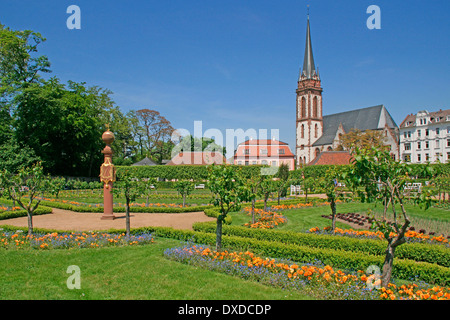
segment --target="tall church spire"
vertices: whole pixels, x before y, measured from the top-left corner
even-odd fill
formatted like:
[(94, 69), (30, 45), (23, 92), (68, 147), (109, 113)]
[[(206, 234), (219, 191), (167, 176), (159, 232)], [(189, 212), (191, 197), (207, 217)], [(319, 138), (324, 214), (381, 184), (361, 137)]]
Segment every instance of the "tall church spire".
[(308, 11), (307, 25), (306, 40), (305, 51), (303, 67), (299, 80), (308, 79), (312, 79), (312, 78), (317, 76), (318, 77), (315, 67), (312, 49), (311, 41), (310, 26), (309, 17), (309, 13)]
[(314, 160), (323, 150), (313, 145), (323, 134), (323, 126), (322, 92), (321, 81), (319, 75), (314, 63), (311, 42), (311, 38), (309, 16), (308, 12), (305, 53), (303, 67), (300, 73), (296, 91), (297, 96), (296, 111), (296, 158), (299, 165), (307, 164)]

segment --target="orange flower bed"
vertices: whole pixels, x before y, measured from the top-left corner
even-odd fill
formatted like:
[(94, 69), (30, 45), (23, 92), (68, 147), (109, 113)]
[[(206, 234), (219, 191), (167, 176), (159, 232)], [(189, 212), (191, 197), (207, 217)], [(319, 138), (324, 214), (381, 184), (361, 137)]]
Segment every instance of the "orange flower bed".
[[(335, 228), (334, 234), (335, 233), (343, 235), (359, 236), (372, 237), (376, 237), (380, 239), (384, 239), (384, 234), (380, 231), (359, 230)], [(435, 241), (441, 243), (445, 243), (443, 244), (449, 243), (449, 240), (443, 236), (432, 236), (416, 232), (416, 231), (409, 230), (405, 233), (405, 237), (408, 238), (423, 240)], [(321, 231), (319, 227), (315, 227), (310, 229), (309, 228), (309, 232), (314, 233), (318, 233)], [(323, 230), (325, 231), (330, 229), (330, 227), (325, 227)], [(391, 233), (390, 236), (395, 236), (395, 233)]]
[(288, 205), (284, 204), (280, 205), (272, 205), (271, 208), (275, 210), (292, 209), (308, 207), (312, 207), (314, 205), (311, 203), (299, 203), (297, 204), (292, 204)]
[(333, 285), (336, 287), (348, 286), (357, 290), (371, 289), (375, 294), (375, 298), (387, 300), (450, 300), (450, 288), (438, 286), (426, 287), (423, 285), (411, 284), (398, 286), (392, 283), (386, 287), (380, 287), (380, 279), (373, 280), (373, 275), (368, 276), (361, 270), (353, 274), (346, 273), (340, 270), (334, 270), (333, 267), (328, 265), (321, 267), (310, 265), (303, 265), (279, 262), (274, 259), (259, 257), (248, 251), (244, 252), (215, 251), (207, 247), (196, 245), (171, 250), (173, 254), (177, 252), (186, 254), (183, 259), (190, 259), (189, 257), (199, 256), (212, 262), (217, 261), (230, 261), (234, 264), (243, 266), (258, 273), (257, 268), (262, 268), (274, 274), (284, 273), (287, 281), (303, 280), (312, 285), (326, 286)]
[[(271, 211), (265, 211), (262, 209), (255, 208), (255, 213), (258, 217), (256, 222), (254, 224), (250, 223), (243, 224), (246, 226), (252, 228), (266, 229), (270, 229), (274, 228), (279, 225), (287, 222), (287, 219), (279, 213)], [(245, 207), (244, 210), (249, 214), (251, 214), (251, 207)]]

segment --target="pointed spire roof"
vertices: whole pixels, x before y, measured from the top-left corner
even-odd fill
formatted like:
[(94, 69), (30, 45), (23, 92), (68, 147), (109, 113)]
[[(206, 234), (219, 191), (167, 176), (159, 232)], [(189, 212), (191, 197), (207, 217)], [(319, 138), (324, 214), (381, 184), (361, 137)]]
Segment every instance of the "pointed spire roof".
[(306, 77), (306, 79), (311, 79), (316, 76), (318, 76), (315, 67), (312, 49), (311, 40), (310, 25), (309, 18), (309, 14), (308, 12), (307, 25), (306, 40), (305, 51), (303, 67), (299, 80), (302, 80), (302, 77)]

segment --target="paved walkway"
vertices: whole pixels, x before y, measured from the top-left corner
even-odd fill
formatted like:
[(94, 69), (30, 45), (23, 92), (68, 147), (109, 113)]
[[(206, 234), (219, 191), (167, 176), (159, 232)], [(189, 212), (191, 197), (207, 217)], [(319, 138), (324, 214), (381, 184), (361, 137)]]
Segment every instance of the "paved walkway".
[[(116, 219), (112, 220), (101, 220), (102, 213), (81, 213), (54, 208), (52, 214), (38, 215), (33, 217), (33, 228), (40, 228), (73, 231), (98, 231), (112, 229), (125, 229), (125, 213), (115, 213)], [(196, 222), (214, 221), (217, 219), (208, 217), (202, 212), (176, 213), (133, 213), (130, 214), (130, 227), (135, 228), (149, 226), (157, 226), (172, 227), (176, 229), (188, 229), (192, 230), (192, 225)], [(14, 226), (27, 227), (27, 217), (0, 220), (0, 225), (10, 225)]]

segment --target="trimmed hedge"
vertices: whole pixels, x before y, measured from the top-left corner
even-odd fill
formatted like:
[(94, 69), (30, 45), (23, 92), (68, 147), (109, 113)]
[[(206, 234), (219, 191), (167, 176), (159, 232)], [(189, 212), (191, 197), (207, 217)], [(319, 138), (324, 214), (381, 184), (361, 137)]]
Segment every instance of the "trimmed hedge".
[[(314, 178), (324, 176), (327, 170), (332, 167), (342, 168), (346, 168), (350, 166), (350, 165), (321, 165), (307, 166), (291, 171), (290, 172), (290, 178), (295, 178), (300, 179), (303, 173), (306, 178), (310, 177)], [(448, 161), (447, 163), (429, 164), (434, 171), (437, 176), (446, 174), (450, 174), (450, 164)], [(423, 169), (425, 166), (425, 164), (407, 164), (412, 170), (413, 175), (420, 179), (429, 179)]]
[[(208, 205), (206, 206), (199, 206), (177, 207), (163, 207), (165, 206), (157, 207), (130, 207), (130, 212), (141, 213), (181, 213), (202, 211), (206, 209), (213, 207)], [(104, 207), (97, 207), (81, 206), (58, 202), (42, 201), (41, 203), (46, 206), (61, 209), (73, 211), (78, 212), (87, 212), (100, 213), (104, 211)], [(114, 206), (114, 212), (125, 212), (125, 207), (121, 206)]]
[[(170, 180), (175, 179), (191, 179), (195, 181), (200, 181), (207, 180), (208, 176), (208, 170), (206, 165), (177, 165), (173, 166), (163, 165), (157, 165), (155, 166), (116, 166), (117, 172), (124, 170), (130, 171), (136, 178), (161, 178)], [(259, 175), (261, 168), (266, 166), (257, 165), (247, 166), (230, 165), (240, 169), (245, 178), (250, 176)]]
[[(321, 235), (288, 231), (283, 231), (264, 229), (254, 229), (238, 226), (224, 226), (222, 230), (223, 234), (226, 235), (274, 241), (290, 244), (337, 250), (365, 253), (378, 256), (385, 256), (386, 245), (385, 241), (373, 239), (358, 239), (349, 237), (330, 235)], [(396, 258), (432, 263), (446, 267), (450, 267), (450, 248), (440, 245), (436, 245), (421, 243), (406, 243), (396, 248), (395, 254)], [(193, 228), (197, 231), (211, 233), (215, 233), (215, 225), (208, 222), (194, 224)]]
[[(249, 249), (255, 253), (274, 258), (289, 259), (295, 262), (299, 262), (308, 263), (315, 260), (318, 260), (327, 265), (344, 270), (365, 270), (371, 265), (376, 265), (381, 268), (385, 257), (371, 255), (366, 253), (353, 252), (323, 248), (314, 248), (310, 247), (284, 243), (276, 241), (261, 240), (227, 235), (222, 235), (222, 247), (244, 251)], [(417, 278), (428, 283), (441, 285), (443, 286), (450, 285), (450, 270), (449, 268), (425, 262), (420, 262), (404, 259), (395, 259), (394, 263), (392, 276), (396, 278), (405, 279), (413, 279)], [(155, 236), (170, 238), (186, 241), (190, 241), (201, 244), (215, 246), (215, 234), (188, 230), (177, 230), (167, 227), (145, 227), (141, 228), (133, 229), (132, 233), (150, 232)], [(123, 232), (123, 230), (110, 230), (110, 232)]]
[[(0, 213), (0, 220), (10, 219), (12, 218), (23, 217), (27, 216), (27, 211), (25, 210), (16, 210), (12, 211), (7, 211)], [(52, 208), (43, 206), (40, 206), (34, 211), (33, 216), (45, 214), (51, 214), (52, 212)]]
[[(220, 215), (220, 212), (218, 208), (214, 208), (214, 207), (212, 208), (205, 209), (203, 210), (205, 214), (205, 215), (209, 217), (216, 218)], [(227, 215), (224, 221), (226, 225), (230, 225), (232, 222), (232, 217), (228, 215)], [(213, 226), (217, 226), (215, 222), (211, 222), (215, 225)]]

